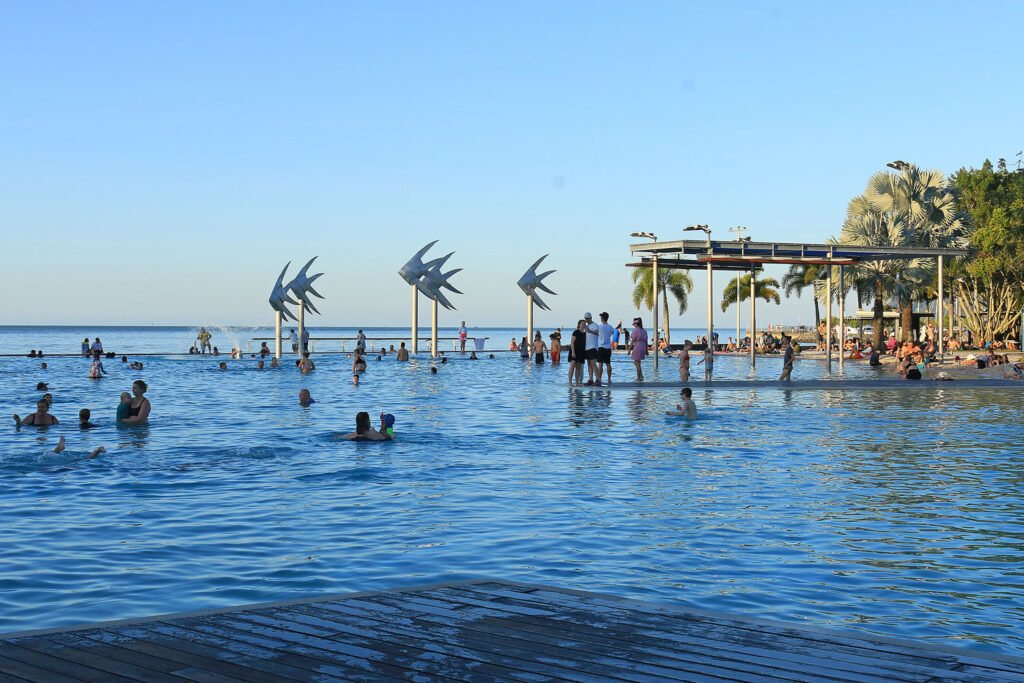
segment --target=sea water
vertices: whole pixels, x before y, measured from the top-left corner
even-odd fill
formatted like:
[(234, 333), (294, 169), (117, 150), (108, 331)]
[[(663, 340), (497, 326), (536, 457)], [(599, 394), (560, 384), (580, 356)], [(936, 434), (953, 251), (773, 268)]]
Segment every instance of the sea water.
[[(141, 373), (106, 358), (107, 377), (89, 381), (86, 358), (62, 358), (1, 360), (0, 413), (31, 413), (39, 380), (49, 382), (60, 427), (15, 429), (12, 419), (0, 433), (0, 632), (316, 595), (487, 576), (586, 589), (686, 606), (1018, 653), (1023, 649), (1024, 437), (1019, 420), (1020, 392), (1005, 389), (957, 388), (955, 381), (923, 390), (709, 390), (694, 382), (698, 421), (664, 415), (679, 399), (679, 390), (569, 389), (566, 366), (537, 365), (507, 353), (474, 361), (449, 352), (447, 364), (421, 356), (406, 364), (372, 355), (359, 387), (351, 385), (351, 360), (341, 354), (318, 355), (316, 372), (302, 376), (288, 354), (280, 369), (256, 370), (255, 361), (205, 357), (146, 357)], [(396, 440), (384, 444), (338, 441), (361, 411), (396, 415)], [(149, 426), (119, 427), (113, 423), (119, 394), (144, 378), (153, 408)], [(718, 357), (715, 376), (741, 378), (750, 374), (746, 357)], [(829, 377), (820, 361), (799, 360), (795, 377)], [(648, 359), (644, 370), (652, 380), (675, 378), (677, 363), (669, 358), (656, 373)], [(755, 377), (778, 377), (780, 358), (759, 359)], [(614, 380), (632, 379), (633, 364), (621, 355), (614, 358)], [(78, 430), (76, 415), (87, 406), (98, 428)], [(303, 409), (297, 399), (300, 388), (308, 388), (318, 403)], [(862, 364), (848, 364), (849, 376), (873, 376)], [(60, 434), (67, 436), (68, 451), (50, 453)], [(109, 452), (91, 460), (86, 457), (98, 445)]]

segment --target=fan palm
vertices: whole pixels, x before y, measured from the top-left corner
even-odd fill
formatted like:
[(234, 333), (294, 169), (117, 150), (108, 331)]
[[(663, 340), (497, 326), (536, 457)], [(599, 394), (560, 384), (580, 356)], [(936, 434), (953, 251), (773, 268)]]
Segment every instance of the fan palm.
[[(678, 305), (679, 316), (686, 312), (688, 305), (688, 294), (692, 291), (693, 283), (689, 274), (683, 271), (664, 268), (659, 268), (658, 278), (659, 284), (658, 288), (661, 298), (666, 342), (670, 343), (670, 333), (668, 299), (667, 293), (671, 292)], [(632, 279), (635, 284), (632, 297), (633, 305), (639, 309), (642, 305), (653, 312), (654, 306), (653, 267), (640, 267), (633, 270)]]
[[(823, 267), (815, 264), (793, 264), (782, 278), (782, 287), (787, 298), (794, 294), (799, 297), (804, 289), (809, 287), (813, 290), (814, 282), (819, 279)], [(817, 297), (813, 295), (815, 318), (815, 330), (817, 331), (820, 325), (820, 307)], [(822, 336), (818, 333), (820, 343)]]
[[(738, 293), (740, 302), (750, 299), (750, 292), (751, 274), (746, 274), (741, 277), (733, 278), (723, 291), (723, 297), (721, 307), (723, 313), (731, 304), (736, 303)], [(778, 304), (782, 301), (777, 289), (780, 285), (778, 281), (772, 278), (764, 278), (754, 280), (755, 298)], [(737, 282), (739, 291), (737, 292)]]
[[(841, 243), (880, 246), (941, 247), (962, 243), (966, 231), (966, 215), (960, 210), (954, 190), (947, 184), (941, 172), (907, 165), (898, 173), (880, 172), (871, 176), (864, 194), (851, 200), (840, 239)], [(920, 296), (931, 276), (934, 266), (928, 259), (894, 263), (868, 262), (857, 267), (857, 278), (859, 283), (874, 291), (875, 314), (874, 327), (875, 343), (881, 342), (881, 313), (882, 299), (887, 293), (894, 296), (901, 311), (902, 337), (909, 338), (911, 323), (911, 302)]]

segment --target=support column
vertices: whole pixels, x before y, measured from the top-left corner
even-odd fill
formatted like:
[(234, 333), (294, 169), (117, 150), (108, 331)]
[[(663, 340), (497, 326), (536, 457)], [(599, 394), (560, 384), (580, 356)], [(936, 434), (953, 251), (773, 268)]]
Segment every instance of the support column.
[(275, 311), (275, 357), (280, 361), (282, 350), (281, 338), (282, 328), (282, 313), (279, 311)]
[(750, 275), (750, 345), (749, 349), (751, 369), (755, 369), (756, 365), (756, 355), (755, 351), (756, 333), (756, 304), (755, 289), (756, 271), (752, 269)]
[(937, 305), (938, 331), (937, 350), (940, 358), (944, 356), (944, 344), (943, 340), (944, 330), (944, 257), (940, 254), (937, 258), (938, 264), (938, 290)]
[(735, 301), (736, 307), (736, 327), (735, 347), (738, 352), (740, 345), (740, 334), (741, 330), (740, 313), (741, 302), (740, 297), (740, 275), (738, 270), (735, 285), (735, 291), (736, 297)]
[(827, 284), (826, 324), (826, 363), (827, 371), (831, 373), (832, 361), (832, 352), (831, 348), (832, 336), (832, 325), (831, 321), (832, 315), (832, 268), (830, 264), (828, 267)]
[(418, 353), (418, 290), (416, 285), (412, 285), (411, 326), (411, 353), (414, 354)]
[(660, 285), (659, 284), (659, 272), (657, 255), (654, 255), (652, 262), (652, 284), (654, 288), (653, 322), (654, 328), (653, 346), (654, 350), (654, 366), (657, 370), (659, 363), (659, 350), (658, 346), (659, 338), (659, 323), (658, 318)]
[(712, 264), (710, 260), (707, 263), (707, 284), (708, 288), (707, 299), (707, 340), (708, 348), (713, 349), (713, 279)]
[(303, 339), (305, 331), (304, 316), (304, 301), (300, 299), (298, 309), (298, 321), (299, 355), (301, 356), (304, 350)]
[(432, 300), (432, 321), (431, 344), (431, 357), (437, 357), (438, 353), (437, 344), (438, 316), (438, 303), (436, 300)]
[(844, 369), (845, 361), (845, 347), (846, 335), (845, 312), (845, 302), (844, 267), (839, 265), (839, 314), (840, 324), (839, 347), (839, 366), (841, 373)]
[(534, 324), (533, 320), (534, 302), (533, 295), (529, 294), (527, 297), (527, 342), (528, 348), (532, 348), (534, 332)]

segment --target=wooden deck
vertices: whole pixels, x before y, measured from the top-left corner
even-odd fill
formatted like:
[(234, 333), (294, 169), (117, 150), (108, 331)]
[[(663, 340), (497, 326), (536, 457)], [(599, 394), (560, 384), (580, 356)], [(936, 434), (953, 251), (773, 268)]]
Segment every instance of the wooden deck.
[(830, 630), (807, 628), (740, 616), (692, 610), (586, 592), (486, 579), (378, 592), (367, 592), (0, 635), (0, 681), (263, 681), (641, 681), (856, 681), (861, 682), (1024, 681), (1024, 659)]

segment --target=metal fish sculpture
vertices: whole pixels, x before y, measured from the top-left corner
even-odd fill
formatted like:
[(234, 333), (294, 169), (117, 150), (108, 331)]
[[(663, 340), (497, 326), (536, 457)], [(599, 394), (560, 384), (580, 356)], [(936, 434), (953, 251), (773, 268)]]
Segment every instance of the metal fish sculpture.
[(541, 298), (536, 294), (536, 290), (540, 290), (555, 295), (557, 294), (550, 289), (542, 282), (544, 278), (557, 271), (553, 270), (549, 270), (538, 275), (536, 270), (540, 263), (550, 254), (545, 254), (532, 265), (517, 282), (517, 284), (523, 292), (529, 296), (532, 295), (534, 303), (543, 310), (551, 310)]
[(290, 264), (290, 260), (281, 272), (278, 278), (270, 296), (269, 301), (271, 308), (276, 311), (281, 313), (284, 319), (297, 320), (296, 316), (287, 308), (286, 303), (296, 305), (299, 303), (290, 297), (286, 288), (283, 284), (283, 278)]
[(319, 311), (314, 307), (309, 298), (308, 294), (312, 294), (320, 298), (325, 298), (313, 289), (312, 284), (318, 278), (324, 274), (320, 273), (310, 276), (306, 273), (311, 265), (318, 257), (315, 256), (307, 262), (295, 277), (290, 281), (286, 287), (295, 297), (314, 313), (319, 314)]

